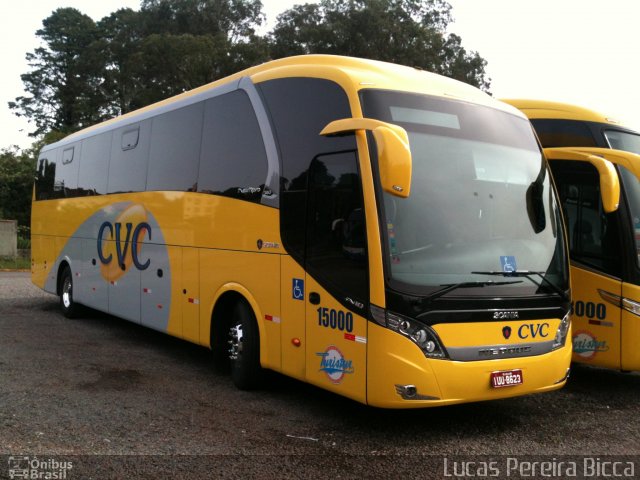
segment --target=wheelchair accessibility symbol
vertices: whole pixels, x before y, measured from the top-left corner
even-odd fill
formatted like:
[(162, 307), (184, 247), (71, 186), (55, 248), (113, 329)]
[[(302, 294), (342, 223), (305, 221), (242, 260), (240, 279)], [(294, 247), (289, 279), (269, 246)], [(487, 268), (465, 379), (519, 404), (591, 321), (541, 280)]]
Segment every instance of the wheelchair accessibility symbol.
[(515, 256), (501, 256), (500, 259), (502, 267), (502, 271), (505, 273), (511, 273), (516, 271), (517, 269), (516, 261)]
[(292, 295), (293, 299), (298, 300), (303, 300), (304, 298), (304, 280), (300, 279), (293, 278), (292, 291)]

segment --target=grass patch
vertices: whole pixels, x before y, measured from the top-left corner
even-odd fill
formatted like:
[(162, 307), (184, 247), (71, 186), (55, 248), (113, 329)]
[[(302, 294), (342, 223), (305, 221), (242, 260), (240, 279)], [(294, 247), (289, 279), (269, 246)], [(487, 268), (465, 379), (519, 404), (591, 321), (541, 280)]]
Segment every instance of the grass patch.
[(6, 270), (4, 269), (15, 270), (30, 270), (30, 258), (18, 257), (14, 258), (0, 257), (0, 270)]

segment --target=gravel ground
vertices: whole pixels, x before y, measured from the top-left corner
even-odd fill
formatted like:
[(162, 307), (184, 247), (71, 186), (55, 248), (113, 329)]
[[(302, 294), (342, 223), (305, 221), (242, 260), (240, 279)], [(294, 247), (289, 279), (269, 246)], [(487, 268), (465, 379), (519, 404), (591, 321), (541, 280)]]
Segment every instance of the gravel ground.
[[(68, 320), (59, 313), (57, 298), (31, 285), (29, 274), (0, 272), (0, 455), (73, 461), (68, 478), (444, 478), (443, 457), (482, 460), (481, 455), (499, 458), (537, 455), (543, 460), (561, 459), (568, 455), (629, 455), (640, 474), (640, 419), (640, 375), (576, 366), (566, 388), (549, 394), (423, 410), (389, 411), (367, 407), (302, 383), (274, 374), (266, 390), (258, 392), (237, 391), (227, 376), (212, 367), (208, 350), (107, 315), (91, 312), (78, 320)], [(9, 478), (10, 472), (0, 457), (0, 478)]]

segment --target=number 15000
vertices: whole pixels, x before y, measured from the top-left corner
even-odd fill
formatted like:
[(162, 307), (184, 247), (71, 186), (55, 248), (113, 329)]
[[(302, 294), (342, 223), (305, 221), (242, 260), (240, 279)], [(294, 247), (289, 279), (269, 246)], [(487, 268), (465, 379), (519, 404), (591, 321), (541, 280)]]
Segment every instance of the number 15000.
[(317, 308), (318, 316), (318, 325), (321, 326), (348, 332), (352, 332), (353, 328), (353, 314), (350, 312), (338, 311), (324, 307)]

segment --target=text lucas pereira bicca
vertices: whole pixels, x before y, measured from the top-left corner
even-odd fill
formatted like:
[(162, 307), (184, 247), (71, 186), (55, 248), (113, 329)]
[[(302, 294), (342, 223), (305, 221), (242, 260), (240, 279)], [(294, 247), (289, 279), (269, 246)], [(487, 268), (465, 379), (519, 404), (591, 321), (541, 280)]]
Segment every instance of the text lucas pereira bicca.
[(554, 478), (567, 478), (571, 477), (588, 478), (635, 478), (635, 470), (636, 466), (634, 461), (620, 460), (610, 458), (586, 457), (581, 460), (561, 460), (554, 458), (547, 460), (526, 461), (513, 457), (504, 457), (498, 460), (477, 461), (455, 460), (445, 457), (443, 461), (444, 477), (459, 478), (492, 477), (537, 478), (543, 477)]

